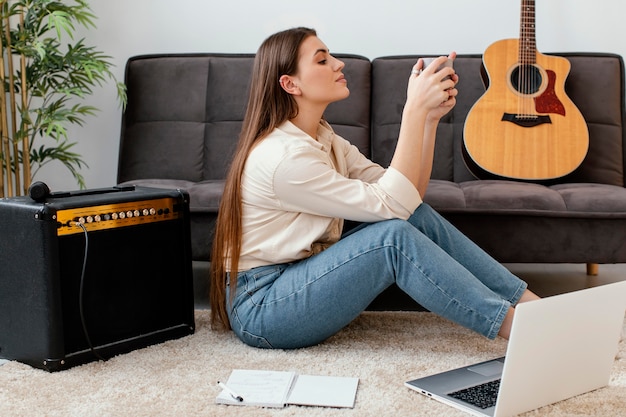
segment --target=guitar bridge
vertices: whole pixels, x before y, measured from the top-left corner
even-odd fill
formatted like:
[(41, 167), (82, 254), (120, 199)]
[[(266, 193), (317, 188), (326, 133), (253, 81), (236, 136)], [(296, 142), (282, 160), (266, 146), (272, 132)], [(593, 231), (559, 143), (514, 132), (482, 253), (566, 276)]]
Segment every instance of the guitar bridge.
[(514, 123), (519, 126), (524, 127), (534, 127), (544, 123), (551, 124), (551, 120), (549, 115), (523, 115), (508, 113), (504, 113), (501, 120), (510, 122)]

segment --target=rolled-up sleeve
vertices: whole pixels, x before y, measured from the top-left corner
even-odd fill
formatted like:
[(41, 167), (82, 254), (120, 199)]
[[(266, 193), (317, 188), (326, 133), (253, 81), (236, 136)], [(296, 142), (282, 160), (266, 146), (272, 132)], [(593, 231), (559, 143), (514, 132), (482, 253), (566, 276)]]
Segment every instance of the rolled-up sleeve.
[(381, 188), (385, 190), (389, 196), (401, 204), (406, 210), (410, 211), (409, 215), (414, 212), (417, 207), (421, 204), (422, 200), (420, 194), (410, 180), (393, 167), (388, 167), (385, 172), (378, 182)]

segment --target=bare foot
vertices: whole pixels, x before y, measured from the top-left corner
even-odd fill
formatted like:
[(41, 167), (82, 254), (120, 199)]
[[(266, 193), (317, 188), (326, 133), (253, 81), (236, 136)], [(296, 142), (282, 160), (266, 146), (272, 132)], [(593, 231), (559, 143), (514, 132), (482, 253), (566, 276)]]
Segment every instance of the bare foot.
[(529, 290), (527, 289), (520, 298), (518, 304), (521, 303), (529, 301), (532, 301), (540, 299), (541, 298)]
[[(504, 319), (499, 332), (498, 335), (502, 337), (507, 340), (509, 339), (512, 326), (513, 318), (516, 310), (512, 307), (510, 307)], [(529, 290), (526, 290), (520, 298), (518, 304), (520, 303), (532, 301), (540, 299), (541, 298)]]

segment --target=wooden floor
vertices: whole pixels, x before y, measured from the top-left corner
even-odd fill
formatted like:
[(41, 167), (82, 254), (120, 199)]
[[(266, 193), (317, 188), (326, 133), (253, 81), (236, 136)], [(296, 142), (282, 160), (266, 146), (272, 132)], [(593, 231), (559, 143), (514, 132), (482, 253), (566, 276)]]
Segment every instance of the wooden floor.
[(509, 270), (527, 282), (530, 290), (543, 297), (577, 290), (624, 280), (626, 280), (626, 264), (601, 264), (599, 267), (599, 272), (597, 276), (590, 276), (586, 274), (586, 264), (504, 264)]

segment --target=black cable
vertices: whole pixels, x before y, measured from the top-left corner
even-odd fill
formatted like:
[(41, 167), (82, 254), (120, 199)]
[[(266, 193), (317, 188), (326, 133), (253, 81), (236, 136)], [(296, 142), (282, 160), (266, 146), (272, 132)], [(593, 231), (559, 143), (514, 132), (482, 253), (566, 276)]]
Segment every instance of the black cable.
[(83, 332), (88, 345), (90, 349), (94, 356), (100, 360), (105, 361), (105, 360), (94, 348), (91, 342), (87, 328), (85, 319), (84, 315), (83, 302), (84, 284), (85, 274), (88, 256), (89, 240), (88, 233), (86, 228), (83, 223), (77, 222), (72, 223), (80, 227), (83, 231), (84, 236), (85, 240), (83, 261), (80, 281), (79, 294), (79, 311)]

